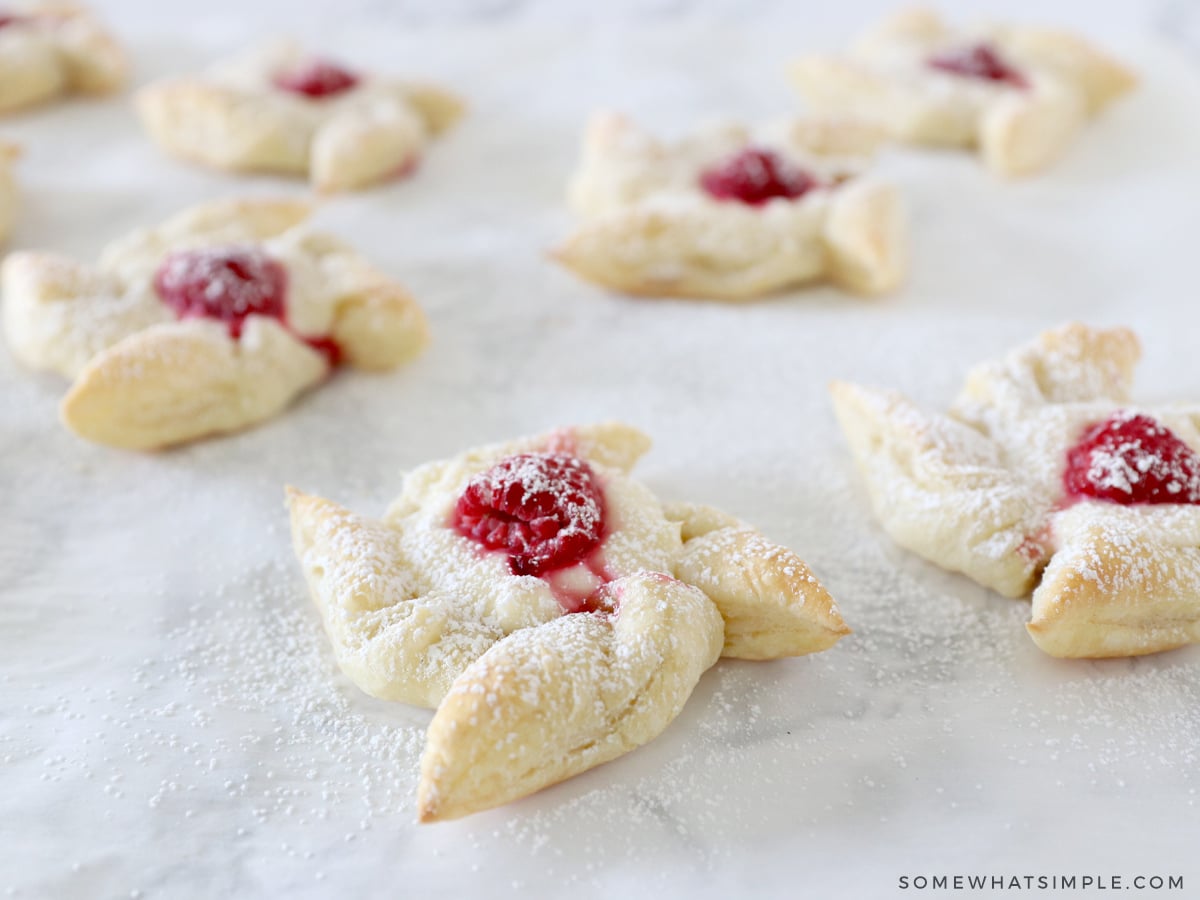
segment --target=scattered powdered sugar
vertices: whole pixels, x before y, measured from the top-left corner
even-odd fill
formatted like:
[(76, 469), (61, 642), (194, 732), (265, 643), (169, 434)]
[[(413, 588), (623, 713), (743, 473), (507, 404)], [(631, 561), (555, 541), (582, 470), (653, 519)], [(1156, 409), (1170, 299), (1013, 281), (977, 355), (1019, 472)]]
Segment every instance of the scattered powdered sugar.
[[(258, 824), (325, 821), (335, 806), (352, 816), (411, 814), (416, 764), (423, 740), (424, 714), (399, 705), (370, 708), (339, 675), (318, 622), (291, 570), (267, 566), (215, 597), (199, 597), (187, 612), (185, 624), (163, 631), (160, 654), (134, 663), (124, 697), (96, 722), (99, 730), (55, 763), (54, 770), (84, 769), (89, 780), (100, 778), (115, 786), (107, 792), (114, 801), (150, 807), (172, 806), (185, 816), (190, 802), (207, 803), (223, 795), (237, 818), (244, 813)], [(148, 796), (120, 787), (123, 771), (151, 763), (171, 771)], [(62, 700), (61, 712), (68, 718), (86, 720), (94, 700), (86, 689), (82, 697)], [(89, 743), (106, 748), (100, 763), (90, 762)], [(118, 700), (112, 691), (96, 690), (108, 701)]]
[[(542, 32), (508, 45), (486, 34), (444, 34), (446, 42), (373, 30), (354, 46), (374, 44), (382, 62), (411, 47), (414, 72), (424, 60), (460, 68), (478, 110), (520, 99), (530, 128), (515, 128), (505, 115), (472, 118), (472, 144), (514, 162), (513, 178), (498, 182), (490, 167), (454, 166), (406, 188), (403, 201), (327, 206), (431, 301), (438, 350), (423, 358), (420, 377), (340, 379), (264, 429), (145, 460), (77, 445), (57, 430), (52, 407), (61, 385), (8, 373), (0, 437), (10, 460), (1, 618), (14, 643), (0, 684), (7, 842), (16, 896), (386, 896), (422, 888), (460, 895), (671, 895), (690, 876), (696, 898), (871, 878), (875, 894), (905, 865), (960, 858), (968, 843), (995, 858), (1084, 866), (1116, 859), (1136, 843), (1162, 868), (1189, 866), (1200, 741), (1197, 648), (1131, 661), (1061, 662), (1043, 657), (1021, 631), (1029, 611), (895, 548), (873, 523), (820, 386), (848, 374), (931, 394), (949, 383), (947, 373), (993, 336), (1041, 326), (1048, 315), (1114, 315), (1146, 294), (1145, 270), (1127, 252), (1153, 251), (1151, 237), (1125, 211), (1146, 208), (1170, 225), (1157, 234), (1187, 234), (1179, 204), (1155, 200), (1168, 180), (1191, 176), (1197, 154), (1185, 121), (1155, 121), (1172, 139), (1156, 143), (1154, 167), (1123, 165), (1147, 148), (1138, 128), (1112, 128), (1060, 175), (1119, 176), (1062, 204), (1059, 176), (1017, 190), (980, 177), (971, 161), (911, 154), (912, 195), (941, 263), (920, 274), (922, 288), (868, 308), (822, 290), (737, 311), (680, 303), (650, 307), (597, 292), (546, 271), (537, 252), (558, 233), (544, 220), (559, 198), (545, 179), (543, 149), (569, 168), (580, 115), (577, 78), (547, 77), (542, 66), (508, 68), (514, 81), (474, 77), (534, 49), (555, 77), (597, 65), (609, 39), (548, 45)], [(767, 664), (723, 662), (710, 671), (664, 735), (631, 754), (511, 806), (445, 826), (413, 827), (412, 788), (427, 714), (368, 699), (338, 673), (283, 533), (260, 530), (252, 510), (276, 510), (283, 476), (333, 496), (383, 504), (399, 468), (490, 435), (580, 418), (621, 414), (652, 429), (657, 444), (646, 478), (663, 496), (706, 497), (796, 548), (843, 606), (854, 632), (830, 653)], [(745, 32), (630, 33), (625, 68), (608, 67), (609, 89), (687, 126), (706, 103), (736, 108), (744, 92), (713, 94), (712, 81), (677, 77), (680, 63), (698, 71)], [(121, 185), (138, 149), (112, 126), (113, 151), (44, 167), (39, 197), (65, 215), (30, 217), (29, 237), (61, 230), (61, 240), (99, 241), (126, 190), (107, 201), (61, 182), (62, 172)], [(1187, 350), (1178, 325), (1185, 289), (1136, 308), (1160, 341)], [(794, 30), (758, 33), (764, 78), (795, 48)], [(542, 230), (498, 229), (468, 201), (498, 189), (514, 221)], [(1148, 91), (1189, 75), (1168, 53), (1148, 55)], [(197, 577), (171, 580), (165, 594), (133, 582), (197, 559)], [(1155, 285), (1189, 284), (1182, 257), (1159, 253)], [(558, 375), (562, 348), (587, 348), (587, 364)], [(996, 238), (1016, 240), (1021, 266), (994, 252)], [(1133, 125), (1147, 124), (1156, 103), (1130, 105)], [(156, 184), (170, 204), (184, 203), (165, 178)], [(246, 552), (224, 567), (219, 560), (245, 541)]]

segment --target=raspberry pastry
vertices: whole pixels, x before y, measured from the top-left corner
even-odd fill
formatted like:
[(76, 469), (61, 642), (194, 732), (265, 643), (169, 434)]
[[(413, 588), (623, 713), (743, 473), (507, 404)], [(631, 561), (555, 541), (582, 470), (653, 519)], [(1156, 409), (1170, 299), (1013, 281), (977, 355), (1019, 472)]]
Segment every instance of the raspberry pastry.
[(372, 370), (388, 370), (412, 358), (427, 340), (424, 316), (406, 291), (371, 267), (359, 254), (334, 238), (306, 228), (307, 206), (295, 201), (214, 202), (184, 211), (158, 227), (140, 230), (109, 246), (95, 266), (44, 253), (17, 252), (5, 259), (2, 272), (4, 329), (13, 354), (30, 367), (56, 371), (74, 381), (60, 407), (64, 424), (84, 438), (121, 448), (152, 449), (243, 428), (277, 414), (303, 391), (320, 382), (341, 362)]
[(36, 105), (69, 94), (97, 95), (109, 93), (120, 88), (126, 80), (127, 65), (124, 53), (110, 34), (83, 8), (67, 3), (41, 3), (21, 9), (0, 12), (0, 113)]
[(584, 221), (555, 253), (560, 261), (586, 279), (621, 292), (647, 296), (681, 296), (732, 301), (749, 299), (823, 278), (855, 291), (874, 294), (891, 290), (902, 280), (906, 266), (905, 227), (896, 190), (887, 185), (858, 176), (881, 137), (874, 129), (848, 123), (788, 121), (756, 132), (737, 126), (718, 128), (671, 144), (645, 134), (625, 117), (605, 113), (594, 116), (585, 133), (582, 164), (569, 187), (569, 202)]
[(979, 149), (988, 167), (1007, 176), (1039, 171), (1059, 157), (1085, 122), (1135, 85), (1135, 77), (1129, 70), (1082, 39), (1067, 33), (1021, 26), (991, 26), (959, 31), (948, 27), (933, 11), (909, 10), (890, 17), (862, 36), (844, 57), (805, 57), (791, 66), (791, 81), (815, 111), (856, 115), (881, 124), (896, 138), (918, 144)]
[(702, 674), (721, 656), (765, 660), (825, 650), (849, 632), (829, 595), (798, 557), (734, 518), (709, 508), (687, 504), (665, 505), (627, 474), (650, 441), (628, 425), (575, 427), (476, 450), (411, 471), (401, 494), (381, 521), (361, 517), (327, 500), (289, 490), (294, 547), (342, 669), (364, 691), (377, 697), (435, 708), (421, 765), (418, 804), (421, 821), (452, 819), (509, 802), (619, 756), (657, 736), (676, 717)]
[(836, 382), (832, 390), (835, 409), (884, 529), (902, 546), (1010, 597), (1034, 593), (1029, 633), (1042, 650), (1059, 657), (1104, 657), (1149, 654), (1200, 640), (1200, 407), (1168, 407), (1152, 412), (1131, 407), (1128, 394), (1140, 350), (1135, 336), (1126, 329), (1099, 330), (1073, 323), (1045, 333), (1001, 360), (976, 367), (948, 415), (925, 414), (897, 393)]
[(227, 170), (269, 172), (307, 176), (318, 190), (331, 191), (363, 188), (413, 171), (430, 139), (450, 127), (461, 115), (463, 106), (456, 96), (432, 85), (402, 81), (355, 70), (330, 60), (308, 54), (290, 43), (277, 43), (216, 66), (201, 75), (164, 81), (148, 86), (139, 93), (136, 103), (145, 127), (154, 141), (173, 156)]

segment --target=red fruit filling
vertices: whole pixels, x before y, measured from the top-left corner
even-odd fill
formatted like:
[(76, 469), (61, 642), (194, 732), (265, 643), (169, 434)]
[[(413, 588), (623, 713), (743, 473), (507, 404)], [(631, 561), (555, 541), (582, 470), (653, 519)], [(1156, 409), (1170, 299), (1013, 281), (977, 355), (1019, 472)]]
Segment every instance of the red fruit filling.
[(1064, 489), (1069, 496), (1094, 498), (1122, 504), (1200, 504), (1200, 456), (1165, 426), (1147, 416), (1127, 411), (1119, 411), (1106, 420), (1089, 427), (1067, 454), (1067, 465), (1063, 479)]
[(820, 185), (813, 176), (782, 159), (772, 152), (761, 148), (748, 147), (701, 173), (700, 184), (713, 198), (722, 201), (733, 200), (754, 206), (761, 205), (774, 198), (797, 199)]
[(1015, 87), (1024, 88), (1028, 86), (1026, 78), (1000, 56), (994, 47), (986, 43), (979, 43), (968, 47), (942, 52), (931, 57), (926, 61), (930, 67), (962, 76), (984, 80), (1006, 83)]
[[(260, 315), (275, 318), (287, 327), (286, 316), (287, 273), (281, 264), (253, 246), (225, 246), (172, 252), (165, 257), (154, 277), (154, 286), (161, 299), (182, 319), (201, 317), (223, 321), (234, 339), (240, 338), (247, 316)], [(296, 335), (326, 357), (331, 366), (337, 365), (342, 356), (340, 347), (329, 337), (312, 338)]]
[(559, 453), (532, 453), (510, 456), (472, 479), (456, 503), (452, 519), (453, 528), (491, 550), (507, 552), (512, 574), (542, 576), (581, 561), (599, 544), (604, 534), (605, 510), (601, 485), (589, 465), (575, 456)]
[(320, 99), (339, 94), (351, 89), (357, 85), (360, 79), (355, 73), (327, 60), (312, 59), (292, 69), (278, 74), (275, 79), (275, 85), (281, 89), (315, 99)]
[(23, 17), (18, 15), (6, 12), (0, 12), (0, 28), (2, 28), (19, 22)]

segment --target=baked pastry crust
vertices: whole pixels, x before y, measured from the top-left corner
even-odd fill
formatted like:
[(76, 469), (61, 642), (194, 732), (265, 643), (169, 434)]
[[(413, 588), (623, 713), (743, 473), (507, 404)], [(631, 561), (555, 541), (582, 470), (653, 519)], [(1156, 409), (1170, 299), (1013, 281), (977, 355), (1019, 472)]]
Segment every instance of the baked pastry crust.
[[(809, 282), (827, 280), (854, 292), (873, 294), (891, 291), (903, 280), (907, 266), (906, 226), (898, 193), (891, 185), (858, 176), (883, 136), (877, 129), (844, 121), (788, 121), (755, 131), (739, 126), (722, 126), (670, 144), (656, 139), (619, 114), (595, 114), (585, 132), (581, 165), (569, 185), (568, 200), (583, 222), (552, 254), (582, 278), (623, 293), (651, 297), (676, 296), (739, 302)], [(760, 206), (714, 200), (699, 184), (703, 170), (749, 146), (765, 148), (827, 182), (795, 199), (774, 199)]]
[[(896, 543), (951, 571), (961, 572), (983, 585), (1013, 598), (1032, 594), (1031, 636), (1046, 653), (1062, 657), (1104, 657), (1148, 654), (1200, 641), (1200, 506), (1179, 503), (1122, 505), (1097, 499), (1064, 500), (1063, 481), (1067, 452), (1089, 426), (1127, 408), (1139, 345), (1134, 333), (1124, 328), (1098, 329), (1074, 323), (1047, 332), (1002, 359), (975, 367), (947, 416), (923, 412), (898, 393), (839, 382), (832, 384), (833, 406), (864, 480), (877, 518)], [(1193, 450), (1200, 450), (1200, 407), (1170, 407), (1151, 414)]]
[(114, 38), (85, 8), (72, 3), (38, 3), (6, 13), (13, 19), (0, 28), (0, 114), (44, 103), (64, 95), (103, 95), (120, 89), (127, 79), (128, 65), (123, 51)]
[(18, 206), (18, 190), (13, 170), (15, 162), (21, 156), (21, 150), (17, 145), (0, 141), (0, 242), (7, 240), (13, 230)]
[[(310, 230), (304, 223), (310, 207), (292, 200), (217, 201), (188, 209), (154, 228), (141, 229), (107, 247), (97, 264), (87, 264), (43, 252), (17, 252), (8, 256), (1, 271), (4, 332), (14, 356), (31, 368), (54, 371), (73, 381), (59, 409), (64, 423), (80, 437), (119, 448), (154, 449), (246, 427), (277, 414), (300, 393), (327, 378), (331, 362), (301, 336), (323, 336), (336, 342), (346, 363), (370, 370), (390, 369), (412, 358), (428, 340), (424, 316), (407, 292), (368, 264), (358, 253), (331, 236)], [(236, 339), (223, 322), (207, 318), (179, 318), (155, 291), (154, 274), (170, 252), (228, 246), (258, 248), (282, 266), (287, 276), (287, 324), (266, 315), (249, 315)]]
[[(890, 16), (862, 35), (843, 56), (807, 56), (791, 64), (790, 80), (815, 112), (855, 115), (881, 124), (893, 137), (916, 144), (978, 149), (987, 165), (1000, 174), (1015, 176), (1035, 172), (1051, 164), (1062, 154), (1085, 122), (1135, 86), (1137, 78), (1129, 69), (1077, 35), (1049, 29), (1010, 25), (991, 25), (955, 30), (929, 9), (909, 9)], [(928, 62), (939, 54), (960, 52), (975, 45), (992, 48), (1019, 73), (1020, 82), (970, 77), (932, 67)]]
[[(366, 519), (329, 501), (288, 489), (295, 550), (342, 670), (364, 691), (377, 697), (437, 708), (428, 733), (417, 799), (422, 822), (455, 818), (508, 802), (616, 757), (654, 738), (676, 716), (702, 674), (720, 656), (759, 660), (826, 650), (849, 631), (829, 595), (797, 555), (768, 541), (746, 524), (708, 507), (686, 504), (665, 506), (627, 473), (650, 444), (645, 435), (626, 425), (612, 423), (571, 428), (471, 450), (449, 460), (423, 465), (406, 476), (403, 491), (382, 520)], [(456, 502), (472, 479), (515, 454), (564, 453), (586, 462), (601, 480), (609, 528), (599, 548), (603, 578), (588, 575), (581, 563), (551, 576), (514, 575), (504, 552), (488, 552), (449, 525)], [(604, 600), (594, 611), (566, 614), (555, 592), (563, 587)]]
[(361, 189), (408, 173), (417, 165), (430, 140), (452, 126), (463, 115), (463, 102), (451, 93), (431, 84), (356, 73), (360, 81), (345, 92), (315, 99), (277, 87), (278, 76), (311, 60), (298, 45), (278, 41), (215, 66), (198, 75), (161, 81), (141, 89), (135, 101), (143, 124), (152, 139), (167, 152), (182, 159), (231, 171), (264, 172), (306, 176), (319, 191)]

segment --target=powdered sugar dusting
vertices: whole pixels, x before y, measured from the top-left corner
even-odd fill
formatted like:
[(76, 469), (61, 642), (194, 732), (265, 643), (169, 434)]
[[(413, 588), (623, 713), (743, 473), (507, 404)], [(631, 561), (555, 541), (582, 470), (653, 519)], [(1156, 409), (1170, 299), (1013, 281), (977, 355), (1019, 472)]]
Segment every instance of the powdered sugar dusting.
[[(103, 452), (64, 437), (53, 417), (58, 381), (28, 377), (0, 352), (6, 516), (0, 517), (4, 652), (0, 665), (0, 760), (5, 765), (5, 888), (18, 897), (371, 897), (423, 890), (468, 897), (609, 896), (708, 899), (758, 893), (878, 896), (906, 869), (953, 871), (970, 848), (1034, 871), (1146, 868), (1194, 879), (1200, 649), (1097, 663), (1048, 660), (1021, 631), (1029, 612), (897, 548), (877, 527), (820, 387), (832, 376), (895, 385), (934, 409), (971, 363), (1067, 314), (1112, 318), (1132, 308), (1152, 353), (1144, 399), (1196, 396), (1186, 328), (1194, 266), (1184, 247), (1192, 214), (1170, 185), (1194, 182), (1200, 153), (1193, 120), (1158, 113), (1198, 90), (1187, 63), (1157, 41), (1145, 44), (1146, 89), (1049, 176), (1015, 186), (983, 177), (967, 158), (888, 151), (920, 212), (924, 246), (941, 248), (915, 288), (881, 305), (852, 304), (824, 289), (745, 309), (625, 303), (549, 270), (539, 252), (566, 228), (554, 174), (570, 170), (578, 137), (580, 72), (602, 74), (604, 99), (626, 98), (657, 126), (688, 128), (708, 112), (768, 111), (785, 97), (778, 65), (800, 49), (796, 29), (757, 21), (695, 28), (679, 10), (650, 23), (630, 4), (620, 47), (608, 27), (556, 42), (528, 3), (512, 27), (391, 30), (376, 3), (355, 34), (343, 30), (353, 10), (326, 15), (296, 3), (242, 9), (263, 23), (317, 17), (330, 46), (382, 70), (403, 55), (414, 72), (445, 73), (472, 101), (471, 123), (427, 182), (325, 205), (321, 215), (413, 287), (432, 315), (435, 340), (416, 377), (368, 378), (348, 373), (264, 429), (154, 457)], [(723, 662), (709, 671), (672, 727), (640, 750), (504, 809), (441, 826), (413, 825), (413, 771), (427, 712), (370, 700), (340, 676), (288, 545), (279, 494), (285, 480), (370, 512), (384, 509), (402, 469), (492, 437), (587, 417), (620, 415), (653, 431), (656, 448), (638, 476), (662, 497), (703, 499), (743, 516), (801, 553), (838, 600), (856, 633), (817, 657), (766, 664)], [(20, 241), (87, 254), (113, 233), (187, 204), (199, 191), (230, 192), (229, 179), (157, 164), (118, 103), (14, 118), (6, 128), (33, 149), (21, 165), (31, 201)], [(244, 37), (245, 16), (229, 16), (228, 43), (157, 52), (144, 40), (146, 75), (183, 69), (183, 51), (213, 59)], [(824, 10), (807, 45), (836, 44), (859, 25), (860, 10), (839, 4)], [(281, 765), (274, 746), (290, 744), (291, 716), (311, 706), (335, 716)], [(210, 702), (200, 682), (245, 682), (245, 711)], [(180, 19), (160, 6), (125, 22), (133, 36)], [(327, 732), (353, 720), (370, 726), (361, 743), (329, 741)], [(186, 653), (199, 644), (223, 649), (199, 672)], [(309, 658), (320, 677), (301, 677), (279, 657)], [(711, 63), (734, 49), (745, 64), (735, 73)], [(473, 159), (505, 160), (505, 179)], [(563, 348), (579, 349), (577, 365), (561, 369)], [(188, 41), (222, 28), (216, 15)], [(106, 153), (78, 153), (104, 137)], [(307, 796), (286, 811), (293, 787)]]

